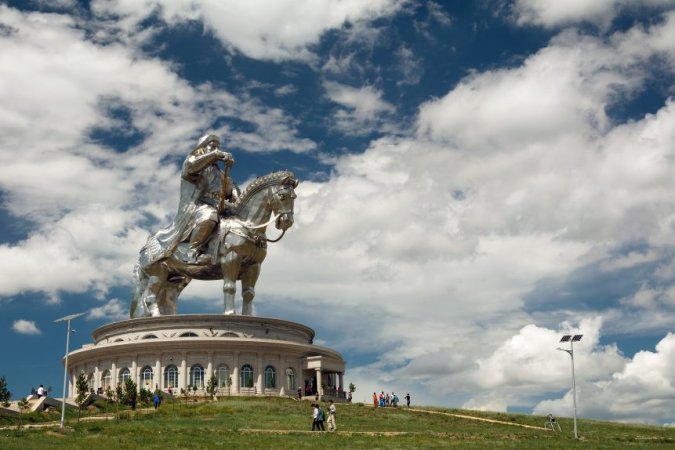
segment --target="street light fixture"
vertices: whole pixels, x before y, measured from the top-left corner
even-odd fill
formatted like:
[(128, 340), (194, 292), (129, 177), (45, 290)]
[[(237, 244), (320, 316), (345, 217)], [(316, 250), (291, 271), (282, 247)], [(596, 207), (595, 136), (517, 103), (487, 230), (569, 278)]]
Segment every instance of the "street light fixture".
[(76, 331), (71, 329), (71, 320), (82, 316), (87, 313), (77, 313), (79, 314), (74, 314), (63, 317), (54, 321), (56, 323), (64, 321), (67, 321), (67, 331), (66, 348), (64, 369), (64, 373), (62, 401), (62, 409), (60, 425), (60, 429), (63, 430), (64, 428), (65, 413), (66, 393), (66, 385), (68, 365), (69, 341), (70, 333)]
[(574, 364), (574, 357), (573, 342), (579, 342), (584, 335), (564, 335), (559, 342), (570, 342), (570, 349), (556, 348), (559, 350), (567, 352), (571, 358), (572, 369), (573, 387), (573, 395), (574, 417), (573, 415), (574, 423), (574, 433), (575, 439), (578, 439), (577, 426), (577, 416), (576, 393), (575, 371)]

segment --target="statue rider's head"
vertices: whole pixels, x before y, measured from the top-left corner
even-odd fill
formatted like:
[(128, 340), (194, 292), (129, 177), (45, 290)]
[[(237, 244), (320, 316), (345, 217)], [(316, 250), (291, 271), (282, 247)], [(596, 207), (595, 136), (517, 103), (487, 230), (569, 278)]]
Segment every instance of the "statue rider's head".
[(192, 153), (197, 154), (202, 154), (210, 152), (215, 150), (219, 148), (220, 144), (220, 140), (218, 136), (214, 134), (206, 134), (199, 139), (197, 145), (193, 150)]

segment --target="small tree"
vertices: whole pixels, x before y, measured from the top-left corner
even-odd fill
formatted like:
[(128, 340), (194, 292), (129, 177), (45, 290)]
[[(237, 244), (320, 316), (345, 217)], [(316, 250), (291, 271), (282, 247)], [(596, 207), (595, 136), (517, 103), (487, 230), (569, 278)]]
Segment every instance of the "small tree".
[(114, 398), (116, 406), (116, 419), (119, 419), (119, 405), (124, 402), (124, 391), (121, 385), (117, 385), (115, 390), (114, 393)]
[(21, 428), (22, 424), (22, 416), (29, 407), (29, 403), (27, 399), (22, 399), (18, 401), (17, 406), (19, 407), (20, 413), (19, 424), (19, 428)]
[(113, 403), (115, 394), (113, 390), (112, 390), (110, 386), (107, 386), (105, 391), (104, 393), (108, 403)]
[(0, 376), (0, 404), (1, 404), (5, 407), (9, 407), (9, 401), (11, 397), (11, 392), (8, 390), (6, 380), (4, 376)]
[(138, 393), (137, 390), (137, 386), (135, 382), (131, 378), (127, 378), (124, 384), (124, 390), (125, 400), (130, 403), (133, 409), (135, 409), (136, 402)]
[(181, 388), (180, 390), (181, 396), (183, 396), (186, 406), (187, 404), (189, 393), (191, 386), (188, 385), (187, 389)]
[(195, 386), (192, 386), (193, 394), (193, 401), (197, 401), (196, 397), (198, 388), (197, 385), (193, 385)]
[(216, 376), (212, 375), (207, 384), (206, 391), (211, 397), (215, 399), (215, 395), (218, 387), (218, 380)]
[(140, 402), (144, 404), (148, 408), (152, 399), (152, 394), (148, 389), (142, 388), (141, 387), (139, 394), (139, 398)]
[(351, 393), (355, 392), (356, 388), (356, 386), (352, 383), (350, 381), (348, 389), (349, 389), (350, 394)]
[(78, 405), (78, 424), (79, 422), (82, 407), (89, 393), (88, 388), (88, 382), (87, 375), (82, 371), (78, 376), (76, 382), (76, 386), (77, 396), (75, 400)]

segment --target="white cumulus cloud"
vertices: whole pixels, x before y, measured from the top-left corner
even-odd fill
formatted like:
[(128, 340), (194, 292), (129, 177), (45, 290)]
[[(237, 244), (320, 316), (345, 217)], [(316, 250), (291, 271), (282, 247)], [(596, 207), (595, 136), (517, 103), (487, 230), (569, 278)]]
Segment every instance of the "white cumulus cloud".
[(33, 335), (37, 335), (42, 333), (40, 329), (36, 326), (35, 321), (32, 321), (20, 319), (15, 321), (14, 321), (12, 326), (12, 330), (20, 334)]
[[(577, 385), (577, 402), (578, 414), (582, 416), (632, 422), (663, 423), (672, 422), (675, 417), (675, 356), (675, 335), (669, 332), (656, 346), (655, 351), (640, 351), (620, 370), (615, 371), (611, 376), (597, 380), (586, 376), (587, 364), (598, 365), (602, 363), (590, 358), (583, 365), (579, 364), (577, 374), (583, 381)], [(534, 409), (534, 414), (548, 414), (572, 416), (572, 390), (559, 399), (542, 401)]]

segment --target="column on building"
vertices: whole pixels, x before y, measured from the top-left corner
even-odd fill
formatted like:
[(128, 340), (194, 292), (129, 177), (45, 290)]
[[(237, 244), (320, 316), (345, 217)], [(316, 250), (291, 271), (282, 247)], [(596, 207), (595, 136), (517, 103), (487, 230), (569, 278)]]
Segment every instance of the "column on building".
[(162, 381), (161, 358), (159, 355), (156, 360), (155, 367), (155, 372), (154, 377), (155, 385), (153, 390), (155, 389), (159, 389), (159, 390), (163, 389)]
[(284, 360), (281, 354), (279, 354), (279, 359), (277, 371), (277, 380), (279, 391), (279, 395), (282, 396), (286, 395), (286, 382), (287, 384), (286, 368), (283, 362)]
[(113, 359), (113, 361), (111, 365), (111, 389), (115, 392), (118, 383), (117, 378), (118, 376), (116, 363)]
[(344, 384), (344, 372), (339, 372), (339, 392), (345, 393), (346, 391)]
[(320, 397), (323, 397), (324, 394), (323, 390), (322, 381), (322, 371), (319, 367), (316, 370), (316, 375), (317, 383), (316, 390)]
[(181, 361), (181, 367), (179, 377), (179, 393), (181, 388), (187, 390), (188, 381), (187, 360), (187, 356), (186, 352), (182, 352)]
[(100, 388), (101, 386), (100, 373), (99, 366), (99, 362), (97, 362), (94, 369), (94, 375), (93, 373), (94, 379), (94, 387), (93, 387), (95, 392), (98, 393), (99, 386)]
[(130, 376), (132, 380), (133, 380), (137, 387), (140, 387), (141, 385), (138, 378), (137, 355), (134, 355), (133, 359), (132, 360), (132, 364)]
[(264, 381), (263, 374), (264, 374), (263, 359), (262, 353), (259, 353), (257, 359), (257, 395), (263, 395), (265, 391)]
[(234, 352), (233, 358), (232, 379), (232, 384), (231, 388), (232, 390), (231, 394), (240, 394), (240, 388), (239, 365), (239, 352)]
[(204, 382), (204, 389), (205, 387), (205, 390), (213, 375), (213, 352), (209, 352), (208, 354), (207, 361), (206, 376)]
[(71, 370), (70, 373), (70, 380), (69, 393), (70, 393), (69, 397), (74, 398), (76, 397), (76, 386), (77, 374), (77, 370)]

